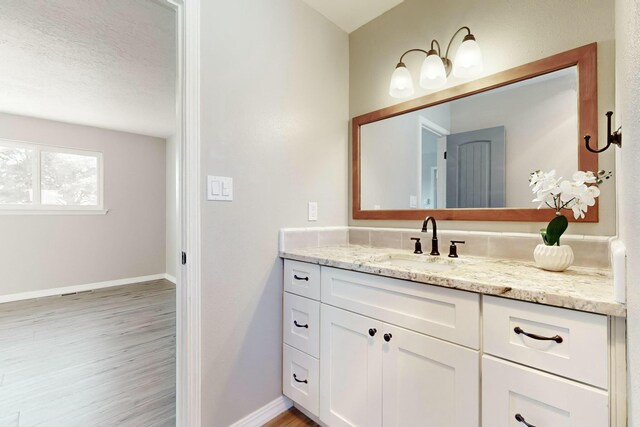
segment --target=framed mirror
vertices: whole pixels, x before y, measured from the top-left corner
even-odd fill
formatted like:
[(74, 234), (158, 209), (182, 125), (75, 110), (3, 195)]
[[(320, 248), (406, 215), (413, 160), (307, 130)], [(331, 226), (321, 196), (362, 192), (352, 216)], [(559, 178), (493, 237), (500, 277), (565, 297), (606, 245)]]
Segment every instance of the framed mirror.
[[(588, 134), (597, 139), (597, 44), (593, 43), (477, 80), (353, 118), (352, 123), (353, 219), (418, 220), (430, 215), (447, 220), (512, 221), (548, 221), (554, 213), (551, 209), (536, 209), (527, 179), (534, 170), (557, 170), (557, 176), (569, 179), (576, 170), (598, 171), (598, 157), (585, 149), (583, 136)], [(581, 221), (598, 222), (597, 202)]]

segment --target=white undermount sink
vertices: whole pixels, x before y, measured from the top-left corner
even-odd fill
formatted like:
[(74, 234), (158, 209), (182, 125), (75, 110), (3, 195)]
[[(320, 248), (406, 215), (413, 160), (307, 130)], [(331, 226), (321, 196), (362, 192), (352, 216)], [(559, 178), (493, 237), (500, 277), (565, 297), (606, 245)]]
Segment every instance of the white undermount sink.
[(373, 262), (378, 264), (415, 269), (430, 271), (448, 271), (468, 263), (460, 259), (436, 257), (428, 255), (393, 254), (388, 254), (374, 259)]

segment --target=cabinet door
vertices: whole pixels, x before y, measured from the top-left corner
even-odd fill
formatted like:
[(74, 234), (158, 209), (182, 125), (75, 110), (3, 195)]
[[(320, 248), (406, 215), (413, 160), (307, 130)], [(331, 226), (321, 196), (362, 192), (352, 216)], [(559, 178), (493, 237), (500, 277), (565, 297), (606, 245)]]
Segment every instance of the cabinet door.
[(385, 324), (385, 334), (389, 334), (389, 341), (383, 343), (383, 427), (468, 427), (479, 426), (479, 352), (400, 328)]
[(323, 304), (321, 308), (320, 381), (321, 388), (320, 411), (320, 420), (332, 427), (381, 427), (382, 409), (381, 405), (382, 359), (383, 326), (381, 322)]
[(483, 356), (483, 377), (482, 394), (483, 401), (482, 422), (485, 427), (523, 427), (530, 425), (541, 427), (605, 427), (609, 425), (608, 394), (601, 390), (536, 370), (487, 356)]

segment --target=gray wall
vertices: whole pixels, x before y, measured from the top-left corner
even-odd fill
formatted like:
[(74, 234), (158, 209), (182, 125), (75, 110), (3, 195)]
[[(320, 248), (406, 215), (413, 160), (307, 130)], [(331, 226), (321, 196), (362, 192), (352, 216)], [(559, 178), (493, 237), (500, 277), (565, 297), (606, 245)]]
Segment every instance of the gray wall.
[[(463, 25), (470, 26), (482, 50), (484, 59), (484, 74), (488, 75), (593, 42), (598, 42), (598, 82), (600, 139), (606, 134), (605, 112), (614, 107), (614, 0), (516, 1), (504, 0), (461, 0), (444, 2), (437, 0), (405, 0), (403, 3), (350, 34), (350, 116), (354, 117), (399, 102), (388, 95), (389, 78), (401, 54), (408, 49), (418, 47), (425, 48), (433, 37), (446, 44), (455, 31)], [(569, 232), (573, 234), (611, 235), (615, 233), (615, 186), (609, 183), (603, 189), (600, 201), (600, 224), (571, 224)], [(544, 224), (540, 223), (443, 221), (442, 228), (495, 231), (537, 232)], [(418, 221), (367, 221), (350, 219), (350, 225), (370, 226), (419, 227)], [(404, 61), (416, 80), (423, 58), (420, 54), (407, 55)], [(601, 167), (611, 171), (614, 167), (613, 153), (608, 152), (599, 156)], [(415, 97), (428, 93), (417, 85)], [(453, 78), (448, 84), (452, 86), (464, 82)], [(461, 40), (457, 40), (451, 48), (455, 51)]]
[(0, 138), (11, 139), (102, 152), (104, 161), (104, 206), (111, 211), (106, 215), (0, 215), (0, 294), (4, 295), (156, 274), (165, 273), (165, 140), (158, 138), (0, 113)]
[(640, 192), (638, 188), (640, 176), (640, 81), (637, 71), (640, 60), (640, 20), (640, 5), (637, 1), (625, 0), (616, 0), (616, 105), (615, 114), (617, 125), (623, 125), (623, 149), (612, 148), (608, 151), (616, 151), (618, 166), (618, 176), (619, 234), (627, 248), (627, 296), (628, 392), (628, 426), (640, 425), (640, 347)]
[(418, 163), (420, 134), (419, 125), (419, 112), (415, 112), (361, 126), (361, 143), (361, 205), (363, 209), (372, 210), (377, 206), (381, 209), (410, 209), (410, 195), (418, 199), (419, 161)]
[[(237, 0), (230, 2), (202, 2), (202, 85), (201, 89), (202, 111), (202, 186), (206, 185), (206, 174), (234, 177), (234, 202), (206, 202), (202, 194), (202, 395), (203, 426), (226, 426), (281, 396), (282, 262), (278, 257), (278, 232), (281, 227), (347, 225), (348, 39), (347, 35), (299, 0)], [(319, 222), (307, 223), (307, 201), (319, 202)]]

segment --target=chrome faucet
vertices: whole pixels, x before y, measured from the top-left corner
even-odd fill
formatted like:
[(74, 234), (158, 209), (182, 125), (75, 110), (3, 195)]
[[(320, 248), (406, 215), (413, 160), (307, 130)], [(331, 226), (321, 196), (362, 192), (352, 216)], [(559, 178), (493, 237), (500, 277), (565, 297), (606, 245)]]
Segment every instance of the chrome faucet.
[(432, 228), (433, 232), (432, 239), (432, 249), (429, 255), (436, 256), (440, 255), (438, 248), (437, 226), (436, 221), (434, 217), (429, 216), (424, 220), (421, 232), (428, 232), (428, 224), (430, 220), (432, 223)]

